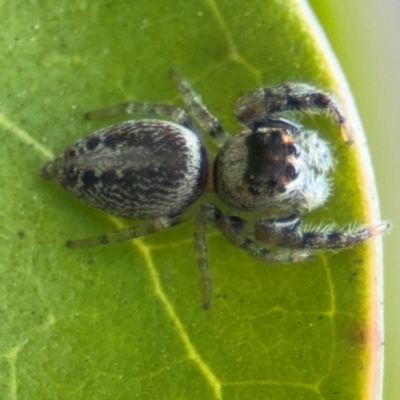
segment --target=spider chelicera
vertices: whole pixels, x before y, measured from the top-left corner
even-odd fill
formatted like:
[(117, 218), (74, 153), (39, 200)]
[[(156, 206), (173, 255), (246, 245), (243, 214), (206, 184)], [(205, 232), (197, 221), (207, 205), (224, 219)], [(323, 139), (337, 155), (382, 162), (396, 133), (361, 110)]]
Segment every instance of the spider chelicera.
[[(176, 71), (172, 71), (172, 76), (181, 94), (186, 110), (167, 104), (152, 104), (135, 101), (88, 113), (87, 118), (92, 119), (124, 113), (154, 115), (163, 119), (147, 119), (127, 121), (97, 131), (79, 140), (66, 149), (60, 156), (42, 166), (41, 176), (58, 182), (70, 192), (87, 203), (115, 216), (147, 220), (137, 227), (124, 229), (93, 238), (67, 241), (69, 247), (87, 247), (119, 242), (143, 236), (172, 227), (186, 220), (185, 211), (207, 189), (213, 190), (224, 206), (220, 207), (212, 203), (199, 205), (195, 219), (194, 245), (196, 259), (201, 272), (204, 308), (209, 308), (211, 299), (211, 277), (208, 264), (206, 234), (207, 223), (212, 223), (231, 243), (263, 261), (270, 263), (300, 262), (312, 258), (315, 249), (339, 249), (349, 247), (382, 233), (390, 226), (385, 222), (369, 227), (335, 229), (331, 228), (301, 229), (301, 215), (324, 204), (330, 193), (329, 173), (332, 168), (333, 160), (329, 145), (315, 134), (281, 117), (283, 112), (297, 110), (308, 112), (328, 111), (345, 132), (345, 116), (331, 95), (302, 83), (286, 83), (251, 91), (236, 102), (234, 113), (243, 126), (242, 131), (233, 137), (226, 133), (217, 119), (206, 108), (187, 80)], [(201, 134), (189, 115), (210, 135), (220, 149), (214, 160), (208, 154)], [(231, 213), (262, 211), (264, 216), (251, 223)], [(166, 117), (174, 122), (165, 121)]]

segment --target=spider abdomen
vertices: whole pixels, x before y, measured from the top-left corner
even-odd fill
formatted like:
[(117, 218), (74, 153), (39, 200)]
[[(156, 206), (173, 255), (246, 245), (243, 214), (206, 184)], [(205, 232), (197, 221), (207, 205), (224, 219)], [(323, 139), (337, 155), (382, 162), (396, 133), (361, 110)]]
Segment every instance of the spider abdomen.
[(207, 160), (204, 146), (196, 134), (184, 127), (171, 122), (156, 120), (138, 120), (124, 122), (98, 131), (79, 140), (64, 151), (58, 158), (45, 164), (41, 170), (41, 175), (45, 178), (57, 181), (70, 192), (87, 203), (103, 210), (110, 214), (130, 218), (151, 218), (179, 213), (196, 200), (201, 194), (205, 187), (207, 168)]

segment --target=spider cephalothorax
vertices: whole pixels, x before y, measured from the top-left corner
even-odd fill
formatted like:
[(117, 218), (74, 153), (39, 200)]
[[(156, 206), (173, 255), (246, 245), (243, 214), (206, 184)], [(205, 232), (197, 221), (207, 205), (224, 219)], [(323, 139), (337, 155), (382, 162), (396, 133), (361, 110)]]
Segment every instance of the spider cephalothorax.
[[(301, 132), (289, 126), (285, 128), (259, 127), (255, 129), (246, 129), (226, 142), (216, 157), (214, 169), (214, 185), (216, 193), (231, 208), (243, 211), (271, 210), (271, 212), (277, 209), (284, 210), (300, 211), (304, 209), (312, 209), (322, 204), (326, 199), (329, 193), (329, 182), (327, 174), (332, 165), (332, 158), (327, 144), (313, 133), (307, 132)], [(322, 151), (316, 152), (316, 147)], [(314, 146), (309, 146), (310, 141)]]
[[(199, 205), (195, 221), (194, 243), (196, 259), (201, 272), (203, 284), (203, 306), (208, 309), (211, 298), (211, 278), (207, 259), (206, 226), (211, 221), (230, 242), (265, 262), (298, 262), (312, 258), (314, 249), (338, 249), (353, 246), (383, 232), (389, 225), (383, 222), (374, 227), (302, 230), (300, 216), (305, 212), (320, 206), (327, 200), (330, 186), (329, 175), (333, 160), (329, 145), (317, 135), (281, 117), (281, 112), (294, 110), (307, 111), (328, 111), (345, 132), (345, 117), (331, 95), (304, 84), (288, 83), (254, 90), (240, 98), (235, 105), (234, 112), (244, 129), (235, 136), (228, 135), (191, 87), (188, 81), (175, 70), (172, 75), (190, 114), (204, 131), (208, 132), (220, 148), (216, 158), (210, 162), (201, 135), (185, 110), (171, 105), (132, 102), (86, 114), (90, 119), (123, 113), (133, 114), (144, 113), (173, 120), (153, 119), (127, 121), (100, 130), (79, 140), (68, 148), (58, 157), (42, 166), (41, 176), (57, 181), (69, 191), (89, 204), (117, 216), (148, 220), (139, 226), (109, 233), (95, 238), (67, 241), (69, 247), (85, 247), (118, 242), (142, 236), (177, 225), (185, 220), (185, 210), (201, 196), (208, 184), (231, 212), (224, 213), (213, 203)], [(234, 211), (245, 212), (263, 211), (266, 217), (259, 219), (251, 226), (243, 218), (233, 215)]]

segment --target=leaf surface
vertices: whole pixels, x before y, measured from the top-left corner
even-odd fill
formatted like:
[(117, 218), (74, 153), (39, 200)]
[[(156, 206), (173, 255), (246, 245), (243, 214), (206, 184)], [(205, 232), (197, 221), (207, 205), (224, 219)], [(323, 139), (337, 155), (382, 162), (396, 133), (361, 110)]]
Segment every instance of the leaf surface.
[[(212, 309), (208, 312), (201, 310), (199, 278), (192, 247), (192, 223), (124, 244), (72, 251), (64, 246), (66, 239), (95, 236), (130, 224), (112, 218), (79, 202), (56, 185), (42, 180), (37, 173), (42, 163), (85, 134), (118, 120), (84, 121), (83, 112), (131, 100), (180, 103), (177, 91), (167, 74), (173, 66), (186, 75), (209, 108), (229, 131), (236, 132), (240, 129), (232, 114), (232, 106), (238, 96), (252, 89), (286, 81), (306, 82), (337, 93), (343, 99), (343, 82), (333, 72), (326, 49), (320, 41), (301, 2), (252, 0), (251, 4), (234, 0), (127, 2), (120, 0), (112, 2), (29, 2), (15, 1), (2, 4), (0, 122), (1, 152), (1, 273), (0, 397), (6, 399), (340, 399), (364, 399), (370, 396), (376, 339), (373, 282), (375, 260), (373, 242), (338, 253), (319, 253), (314, 261), (295, 265), (265, 265), (232, 246), (214, 228), (209, 231), (209, 250), (214, 286)], [(348, 147), (328, 117), (297, 119), (321, 131), (331, 144), (337, 161), (331, 199), (319, 210), (304, 217), (308, 222), (367, 222), (371, 219), (358, 146)]]

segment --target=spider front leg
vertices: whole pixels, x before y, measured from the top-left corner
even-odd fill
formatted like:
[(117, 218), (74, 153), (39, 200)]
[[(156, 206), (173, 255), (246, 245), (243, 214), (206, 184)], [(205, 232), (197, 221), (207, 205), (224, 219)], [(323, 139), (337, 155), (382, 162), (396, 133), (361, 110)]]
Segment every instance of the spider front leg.
[(279, 114), (288, 111), (321, 112), (327, 111), (332, 115), (335, 122), (340, 125), (342, 134), (344, 138), (348, 143), (352, 142), (352, 138), (346, 123), (345, 115), (333, 97), (329, 94), (306, 84), (296, 83), (285, 83), (264, 88), (257, 89), (250, 92), (238, 99), (235, 106), (234, 111), (237, 118), (244, 124), (252, 128), (254, 124), (264, 124), (268, 126), (280, 126), (286, 123), (292, 124), (286, 120), (279, 117)]
[(183, 222), (183, 218), (182, 215), (176, 215), (174, 216), (159, 217), (150, 220), (136, 227), (123, 229), (111, 232), (107, 234), (95, 237), (82, 239), (72, 240), (67, 241), (66, 246), (72, 248), (81, 248), (92, 247), (106, 244), (117, 243), (148, 235), (160, 231), (170, 228)]
[(313, 253), (306, 249), (290, 251), (286, 250), (277, 250), (271, 251), (262, 244), (253, 240), (246, 235), (245, 231), (246, 222), (238, 217), (225, 215), (214, 205), (210, 204), (206, 204), (200, 206), (195, 219), (195, 231), (194, 238), (195, 254), (200, 271), (202, 281), (203, 307), (207, 310), (210, 306), (212, 280), (208, 262), (208, 256), (206, 236), (207, 223), (212, 222), (228, 240), (234, 245), (241, 248), (253, 256), (265, 262), (270, 263), (300, 262), (308, 260), (313, 258)]
[(300, 220), (297, 216), (290, 225), (285, 219), (265, 220), (257, 222), (255, 226), (255, 238), (260, 241), (283, 247), (292, 248), (325, 249), (340, 249), (350, 247), (365, 241), (382, 233), (389, 228), (389, 224), (384, 222), (372, 227), (363, 227), (358, 229), (353, 227), (338, 229), (330, 227), (313, 229), (304, 231), (300, 229)]

